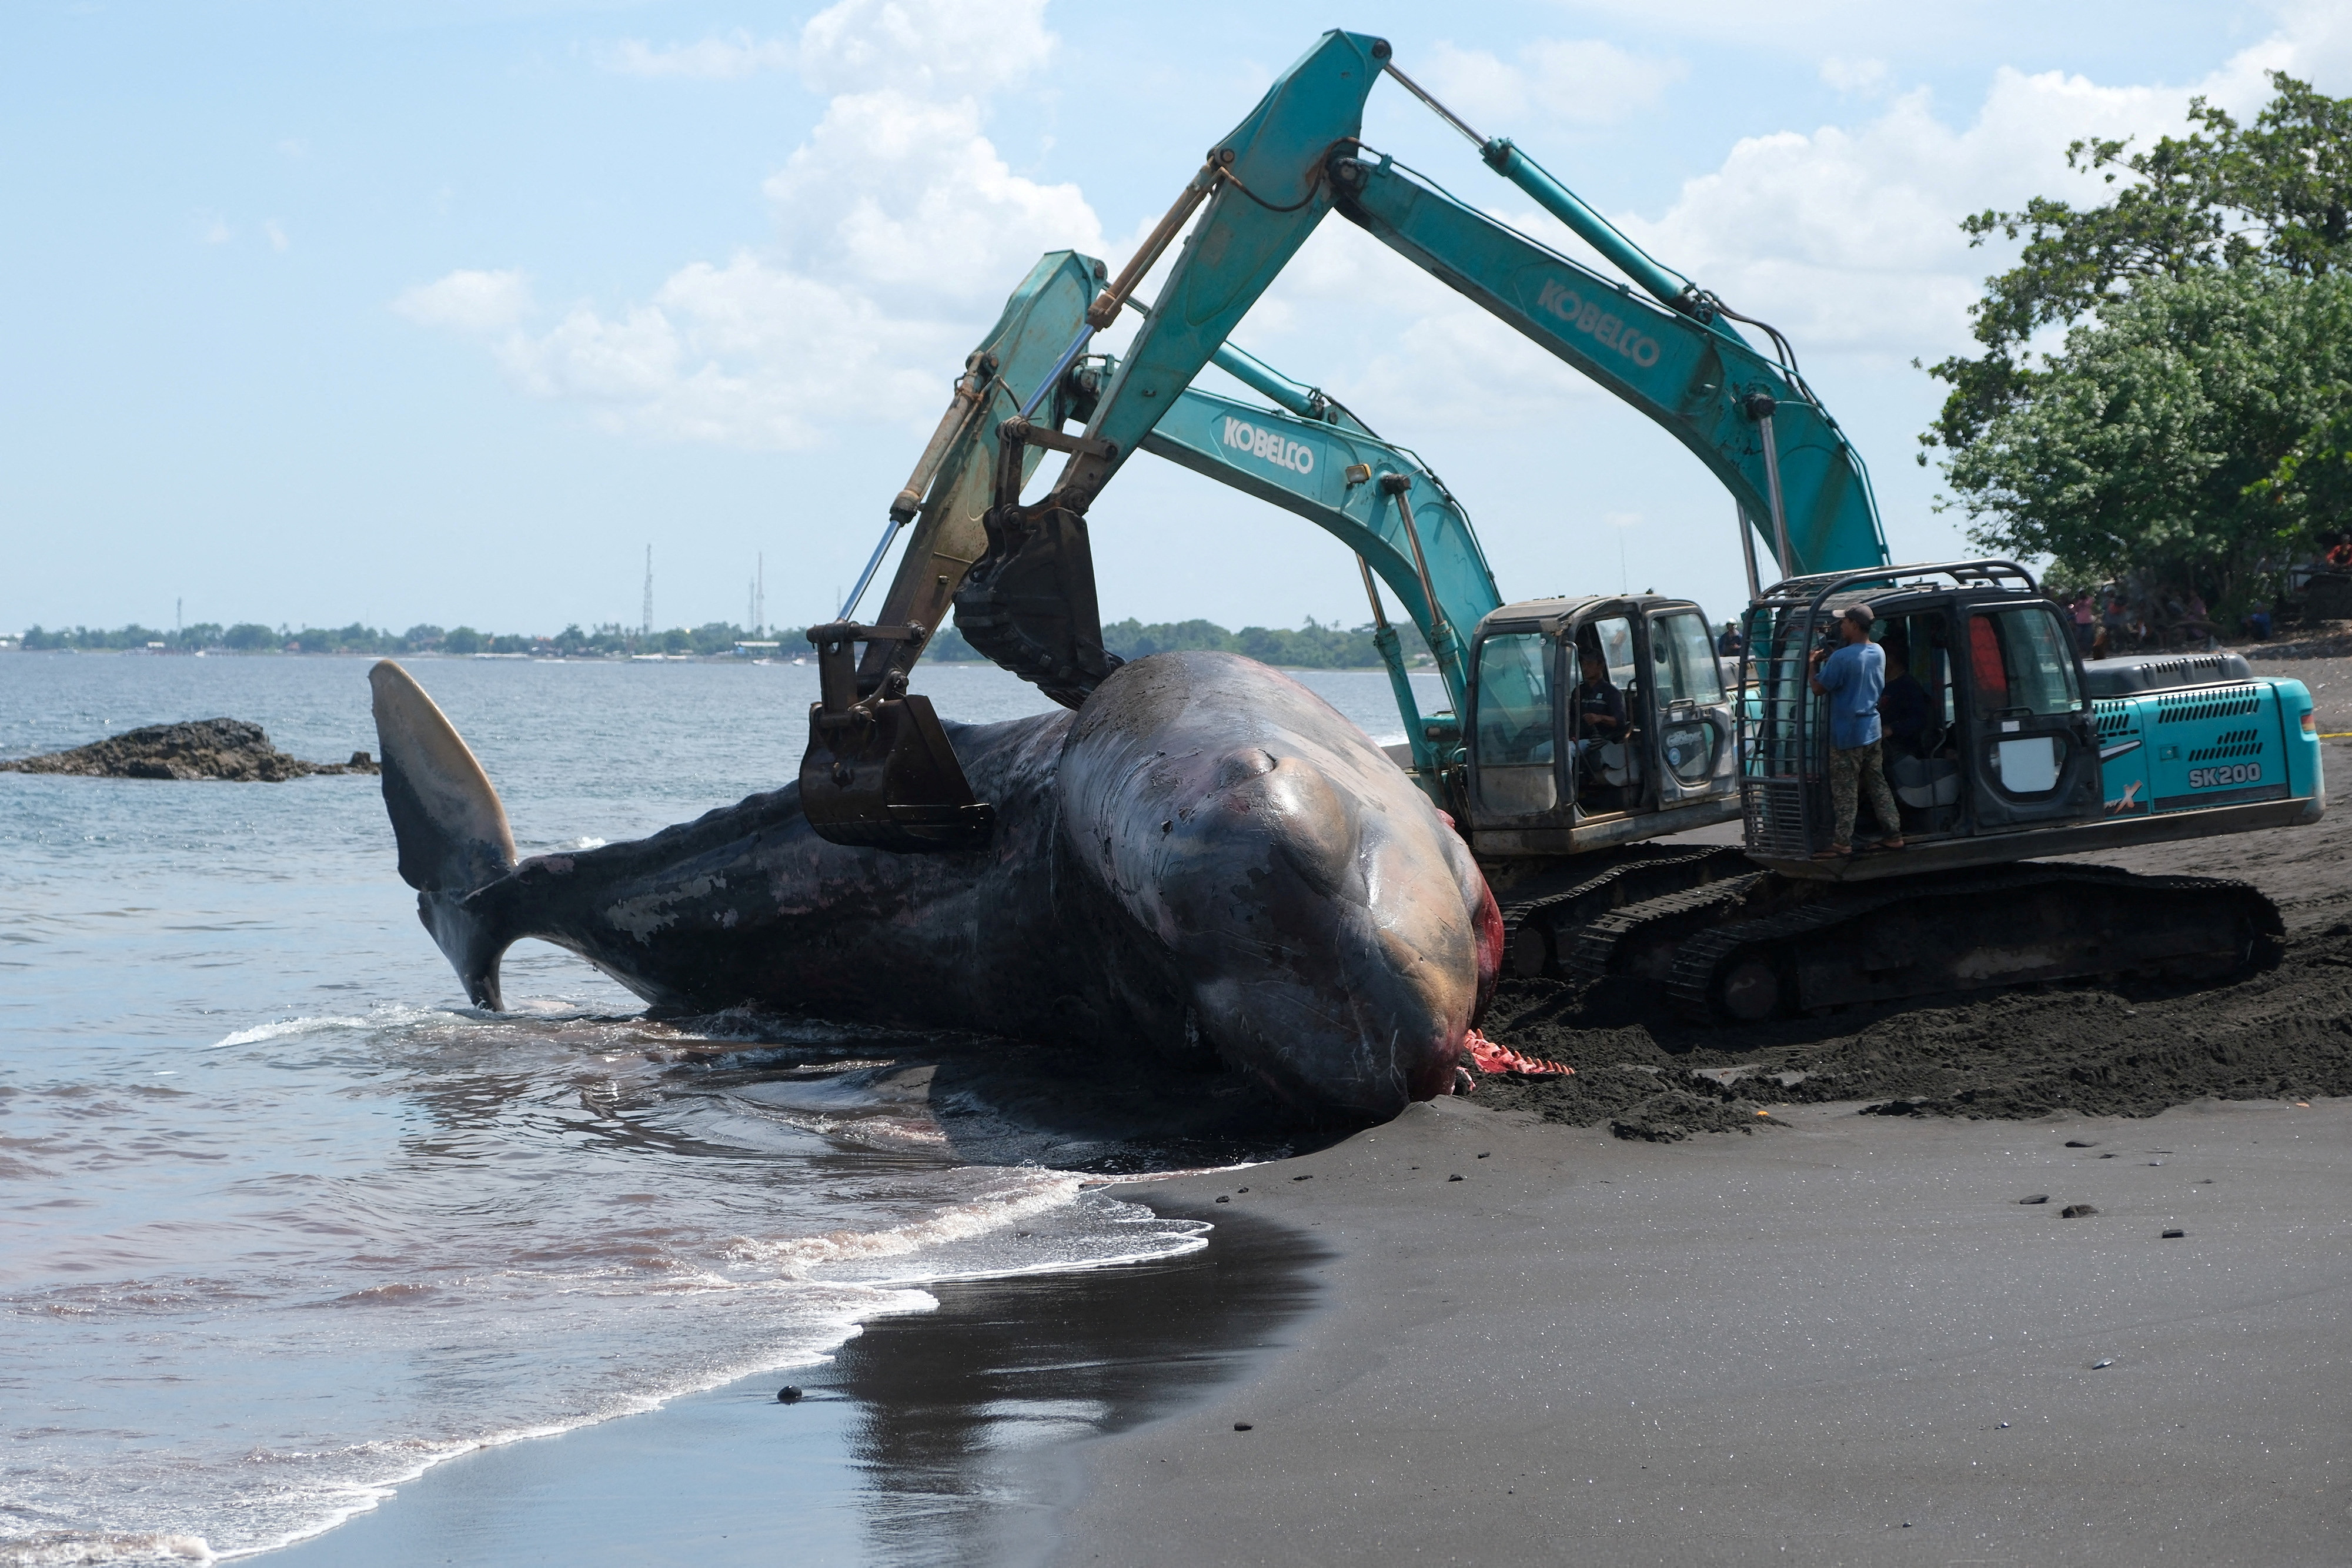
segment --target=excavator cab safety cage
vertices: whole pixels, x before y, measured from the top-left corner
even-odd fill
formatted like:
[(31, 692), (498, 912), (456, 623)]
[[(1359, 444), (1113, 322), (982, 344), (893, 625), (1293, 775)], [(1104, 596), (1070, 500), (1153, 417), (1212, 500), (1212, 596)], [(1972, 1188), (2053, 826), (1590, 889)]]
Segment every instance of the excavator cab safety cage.
[(1805, 862), (1828, 842), (1831, 819), (1826, 699), (1811, 690), (1811, 653), (1825, 644), (1844, 609), (1852, 604), (1920, 593), (1988, 591), (2013, 600), (2038, 597), (2039, 588), (2030, 570), (2009, 560), (1990, 559), (1904, 565), (1790, 578), (1763, 591), (1745, 614), (1737, 712), (1738, 762), (1747, 852), (1771, 862)]

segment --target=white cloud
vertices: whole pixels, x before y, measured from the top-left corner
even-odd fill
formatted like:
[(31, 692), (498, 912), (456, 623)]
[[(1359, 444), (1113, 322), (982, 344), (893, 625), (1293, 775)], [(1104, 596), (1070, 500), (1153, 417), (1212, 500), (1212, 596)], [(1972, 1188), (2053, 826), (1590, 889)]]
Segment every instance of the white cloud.
[(532, 393), (586, 403), (603, 427), (666, 439), (793, 450), (820, 444), (828, 424), (845, 420), (902, 417), (943, 401), (945, 382), (967, 346), (959, 333), (938, 322), (897, 318), (857, 292), (740, 256), (722, 267), (700, 262), (677, 271), (647, 302), (610, 317), (583, 306), (542, 336), (509, 333), (496, 350), (501, 366)]
[(220, 245), (228, 243), (233, 236), (233, 232), (224, 217), (215, 216), (205, 221), (199, 234), (200, 242), (208, 245)]
[(493, 333), (513, 329), (534, 308), (528, 278), (520, 271), (458, 269), (430, 284), (413, 287), (396, 297), (391, 307), (395, 312), (420, 325), (446, 328), (469, 333)]
[(1819, 68), (1820, 78), (1827, 85), (1843, 93), (1874, 95), (1884, 90), (1889, 81), (1890, 68), (1885, 60), (1874, 57), (1851, 58), (1832, 55), (1822, 60)]
[(709, 37), (694, 43), (655, 47), (645, 40), (625, 39), (600, 52), (600, 63), (606, 70), (640, 77), (730, 79), (750, 76), (763, 70), (791, 68), (796, 55), (790, 41), (756, 38), (740, 28), (730, 36)]
[(889, 89), (923, 96), (982, 95), (1015, 83), (1049, 62), (1056, 41), (1044, 23), (1045, 0), (999, 0), (973, 5), (959, 0), (841, 0), (807, 21), (797, 40), (757, 37), (744, 28), (689, 43), (656, 47), (644, 39), (624, 39), (597, 52), (599, 64), (610, 72), (645, 77), (734, 79), (766, 71), (797, 68), (811, 89), (830, 95)]
[(265, 222), (263, 226), (265, 234), (273, 250), (283, 255), (289, 247), (290, 242), (281, 225), (275, 219)]
[(1972, 249), (1958, 226), (1960, 216), (1990, 207), (2014, 209), (2036, 193), (2096, 198), (2101, 187), (2065, 170), (2063, 147), (2084, 136), (2153, 136), (2183, 129), (2182, 113), (2193, 89), (2227, 105), (2252, 107), (2268, 94), (2260, 68), (2286, 54), (2275, 42), (2245, 52), (2194, 89), (2101, 86), (2078, 76), (2000, 69), (1972, 120), (1962, 128), (1946, 123), (1924, 89), (1899, 96), (1873, 121), (1742, 139), (1717, 171), (1686, 182), (1672, 209), (1653, 222), (1625, 216), (1620, 225), (1643, 246), (1750, 314), (1772, 320), (1805, 351), (1848, 350), (1932, 359), (1968, 346), (1968, 308), (2005, 253), (1997, 247)]
[(1680, 60), (1635, 55), (1601, 40), (1540, 39), (1520, 47), (1514, 65), (1487, 53), (1440, 43), (1433, 49), (1424, 84), (1485, 134), (1494, 134), (1488, 124), (1521, 120), (1531, 111), (1573, 125), (1612, 124), (1655, 103), (1668, 87), (1687, 74)]
[(1069, 246), (1098, 255), (1103, 240), (1097, 218), (1076, 184), (1043, 185), (1013, 173), (981, 129), (981, 110), (971, 99), (936, 103), (887, 89), (836, 97), (809, 139), (763, 186), (772, 203), (786, 255), (822, 276), (864, 279), (890, 287), (962, 299), (1001, 296), (1011, 281), (1045, 249)]
[[(498, 363), (532, 394), (582, 403), (604, 427), (670, 439), (772, 448), (806, 448), (848, 420), (897, 419), (928, 424), (971, 343), (993, 318), (1006, 290), (1045, 249), (1071, 246), (1100, 254), (1100, 222), (1075, 184), (1043, 184), (1014, 173), (984, 132), (983, 94), (1015, 81), (1050, 58), (1055, 41), (1042, 25), (1043, 0), (954, 5), (921, 0), (845, 0), (812, 19), (791, 51), (808, 79), (835, 92), (816, 128), (764, 185), (776, 229), (770, 247), (679, 267), (646, 299), (611, 309), (583, 302), (544, 330), (527, 329), (530, 288), (520, 273), (460, 271), (400, 296), (394, 308), (418, 322), (494, 337)], [(726, 75), (762, 46), (742, 38), (658, 56), (671, 74)]]
[[(857, 419), (928, 426), (951, 372), (1011, 284), (1042, 250), (1069, 245), (1118, 262), (1150, 220), (1109, 247), (1081, 190), (1018, 175), (988, 135), (988, 98), (1050, 63), (1055, 46), (1037, 0), (953, 5), (921, 0), (845, 0), (811, 20), (788, 50), (807, 80), (834, 94), (816, 127), (764, 184), (776, 228), (769, 245), (680, 267), (635, 301), (580, 303), (532, 324), (530, 284), (518, 272), (457, 271), (394, 303), (410, 319), (488, 337), (504, 371), (534, 394), (578, 402), (604, 426), (672, 439), (805, 448)], [(2200, 83), (2179, 88), (2101, 86), (2078, 76), (2000, 71), (1965, 120), (1944, 113), (1924, 91), (1880, 98), (1850, 123), (1743, 139), (1653, 219), (1618, 214), (1622, 227), (1655, 255), (1787, 332), (1809, 361), (1843, 353), (1878, 361), (1933, 357), (1967, 346), (1968, 307), (2001, 255), (1969, 248), (1956, 224), (1964, 214), (2066, 190), (2062, 150), (2072, 138), (2175, 130), (2190, 91), (2249, 111), (2268, 95), (2263, 68), (2288, 66), (2322, 82), (2352, 68), (2352, 23), (2316, 5)], [(1381, 425), (1487, 425), (1550, 419), (1606, 394), (1349, 225), (1327, 224), (1245, 321), (1238, 340), (1294, 374), (1325, 382)], [(1510, 57), (1439, 47), (1424, 79), (1475, 123), (1507, 124), (1533, 110), (1560, 120), (1622, 115), (1664, 93), (1683, 68), (1587, 40), (1531, 44)], [(1874, 58), (1825, 61), (1823, 78), (1856, 93), (1883, 94), (1891, 78)], [(1548, 217), (1512, 211), (1510, 220), (1572, 252), (1578, 249)]]
[(806, 23), (800, 45), (803, 77), (814, 90), (834, 94), (890, 89), (919, 95), (983, 94), (1013, 85), (1051, 61), (1056, 40), (1044, 24), (1044, 0), (842, 0)]

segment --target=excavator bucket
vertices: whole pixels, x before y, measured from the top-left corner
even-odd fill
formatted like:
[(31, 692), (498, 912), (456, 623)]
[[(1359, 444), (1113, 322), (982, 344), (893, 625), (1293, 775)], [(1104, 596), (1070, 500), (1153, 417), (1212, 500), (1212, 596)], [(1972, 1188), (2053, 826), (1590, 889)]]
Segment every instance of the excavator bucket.
[(993, 805), (978, 801), (928, 697), (906, 692), (904, 675), (892, 670), (871, 692), (859, 695), (856, 648), (859, 642), (921, 642), (926, 634), (921, 627), (870, 627), (845, 622), (810, 629), (819, 657), (820, 699), (811, 709), (809, 743), (799, 771), (803, 810), (817, 834), (832, 842), (903, 853), (969, 851), (983, 847), (993, 834)]

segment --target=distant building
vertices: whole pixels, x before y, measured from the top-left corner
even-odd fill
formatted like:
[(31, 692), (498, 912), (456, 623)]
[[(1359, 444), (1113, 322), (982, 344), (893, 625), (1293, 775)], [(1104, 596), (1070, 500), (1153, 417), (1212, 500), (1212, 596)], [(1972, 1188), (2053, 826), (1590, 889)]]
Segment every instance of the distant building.
[(772, 656), (781, 644), (776, 641), (736, 641), (733, 646), (736, 656), (755, 659)]

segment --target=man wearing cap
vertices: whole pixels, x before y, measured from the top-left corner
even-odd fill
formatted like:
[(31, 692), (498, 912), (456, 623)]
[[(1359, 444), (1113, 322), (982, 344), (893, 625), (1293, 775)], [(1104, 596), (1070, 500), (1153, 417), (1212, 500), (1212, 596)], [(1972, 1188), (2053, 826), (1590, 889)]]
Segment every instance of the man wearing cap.
[(1875, 615), (1867, 603), (1846, 607), (1836, 625), (1842, 644), (1833, 652), (1817, 648), (1812, 653), (1811, 690), (1826, 695), (1831, 731), (1830, 776), (1833, 810), (1833, 842), (1815, 854), (1815, 859), (1833, 859), (1851, 855), (1860, 791), (1868, 790), (1874, 814), (1887, 832), (1878, 847), (1889, 850), (1904, 848), (1896, 806), (1883, 770), (1878, 702), (1885, 685), (1885, 654), (1868, 635)]

